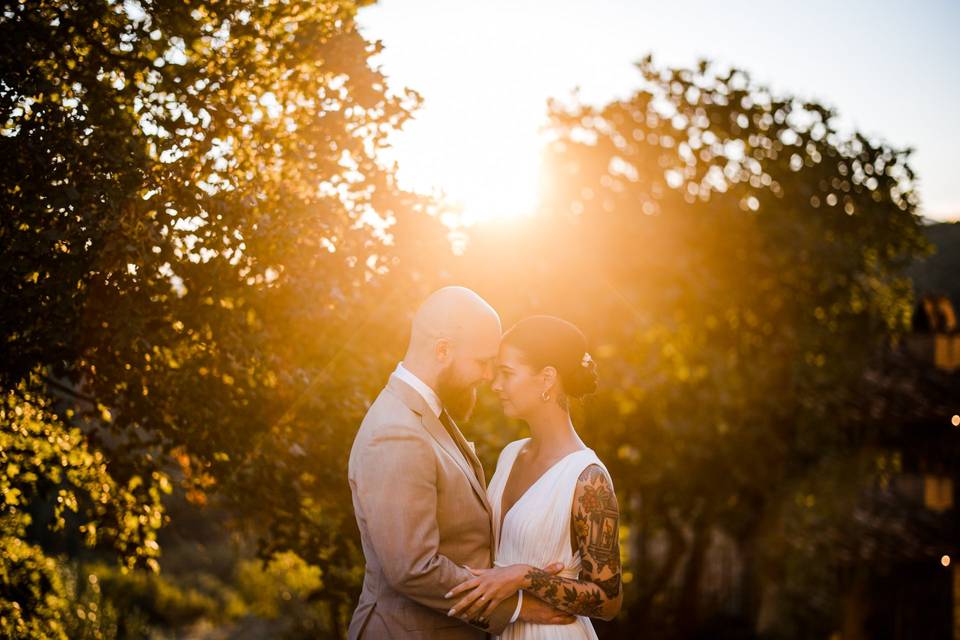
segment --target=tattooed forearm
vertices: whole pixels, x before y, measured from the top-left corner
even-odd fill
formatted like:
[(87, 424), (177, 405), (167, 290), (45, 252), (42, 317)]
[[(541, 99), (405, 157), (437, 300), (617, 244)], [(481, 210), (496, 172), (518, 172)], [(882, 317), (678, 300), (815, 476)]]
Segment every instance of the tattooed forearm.
[(607, 600), (602, 590), (592, 583), (580, 580), (562, 578), (533, 568), (526, 576), (528, 585), (525, 589), (556, 608), (577, 615), (582, 615), (592, 617), (603, 617), (604, 606)]
[(621, 602), (621, 568), (619, 548), (619, 513), (616, 498), (609, 478), (601, 466), (591, 465), (581, 474), (575, 491), (572, 518), (572, 543), (581, 555), (581, 569), (579, 579), (565, 578), (533, 568), (527, 573), (524, 589), (557, 608), (573, 614), (608, 619), (613, 618), (619, 610)]
[(621, 587), (621, 577), (619, 573), (605, 580), (601, 579), (595, 579), (594, 582), (603, 592), (611, 600), (620, 595)]

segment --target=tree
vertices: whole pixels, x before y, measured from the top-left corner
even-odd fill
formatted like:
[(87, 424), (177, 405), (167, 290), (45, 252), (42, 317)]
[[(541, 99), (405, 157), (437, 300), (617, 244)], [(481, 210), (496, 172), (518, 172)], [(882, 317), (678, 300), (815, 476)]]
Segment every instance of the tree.
[[(161, 491), (169, 491), (169, 482), (164, 474), (155, 471), (147, 484), (137, 475), (120, 485), (111, 474), (107, 461), (99, 451), (92, 451), (83, 432), (65, 425), (60, 416), (53, 412), (46, 399), (31, 390), (37, 383), (31, 379), (6, 392), (0, 411), (0, 466), (0, 495), (4, 499), (0, 517), (0, 634), (4, 637), (67, 638), (62, 620), (70, 604), (55, 558), (41, 546), (30, 541), (29, 530), (38, 524), (80, 540), (87, 548), (107, 543), (126, 568), (131, 568), (144, 561), (154, 569), (159, 551), (155, 536), (162, 523)], [(37, 509), (42, 504), (50, 504), (50, 509)]]
[(428, 204), (400, 190), (377, 156), (388, 134), (401, 126), (420, 99), (412, 91), (391, 92), (370, 59), (381, 48), (356, 32), (354, 2), (209, 2), (103, 1), (6, 3), (0, 18), (0, 150), (6, 159), (0, 171), (0, 266), (6, 276), (0, 286), (5, 308), (0, 323), (0, 385), (8, 394), (33, 378), (31, 392), (55, 398), (68, 409), (48, 424), (54, 430), (80, 429), (87, 447), (109, 460), (108, 473), (120, 486), (137, 477), (152, 491), (162, 469), (175, 469), (197, 503), (215, 489), (264, 541), (264, 554), (288, 547), (324, 568), (327, 594), (339, 608), (356, 584), (357, 553), (341, 530), (352, 526), (343, 471), (351, 435), (382, 357), (376, 347), (397, 337), (377, 332), (378, 314), (388, 316), (422, 285), (390, 269), (403, 254), (442, 237), (431, 218), (417, 216)]
[[(736, 542), (747, 571), (745, 616), (751, 628), (759, 606), (763, 530), (776, 524), (772, 515), (783, 488), (831, 454), (857, 445), (857, 429), (847, 410), (870, 357), (910, 321), (910, 283), (902, 271), (926, 246), (921, 234), (907, 152), (835, 128), (831, 109), (790, 96), (776, 96), (740, 71), (719, 69), (705, 62), (695, 69), (659, 69), (649, 57), (638, 64), (644, 82), (632, 97), (599, 107), (555, 102), (551, 107), (543, 205), (537, 218), (508, 232), (478, 233), (473, 237), (458, 274), (491, 298), (509, 319), (538, 310), (561, 314), (585, 328), (608, 386), (585, 408), (585, 437), (609, 464), (637, 544), (631, 562), (635, 577), (625, 602), (631, 624), (688, 638), (710, 612), (698, 610), (706, 554), (713, 531), (722, 530)], [(658, 545), (666, 550), (655, 558), (649, 550)]]

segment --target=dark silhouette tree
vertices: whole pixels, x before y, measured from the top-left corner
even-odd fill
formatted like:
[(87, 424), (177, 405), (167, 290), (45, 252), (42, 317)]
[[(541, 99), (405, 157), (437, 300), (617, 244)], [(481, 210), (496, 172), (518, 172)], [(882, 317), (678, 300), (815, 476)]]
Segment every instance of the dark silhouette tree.
[[(382, 328), (421, 286), (391, 269), (406, 251), (411, 275), (425, 246), (444, 246), (432, 218), (414, 215), (428, 204), (399, 190), (389, 169), (377, 159), (386, 137), (402, 125), (420, 99), (410, 91), (392, 92), (370, 60), (381, 48), (356, 32), (354, 2), (101, 1), (4, 3), (0, 17), (0, 195), (0, 298), (0, 386), (19, 402), (55, 397), (59, 416), (47, 422), (50, 431), (84, 435), (84, 446), (107, 458), (109, 475), (123, 485), (136, 478), (148, 497), (172, 467), (196, 503), (215, 490), (261, 538), (263, 554), (288, 547), (326, 568), (325, 584), (335, 620), (357, 580), (351, 516), (344, 471), (349, 444), (386, 345), (402, 338)], [(19, 604), (25, 615), (57, 617), (4, 590), (2, 599)], [(4, 450), (5, 463), (27, 470), (26, 448)], [(5, 545), (16, 544), (29, 532), (5, 528)], [(0, 519), (15, 522), (15, 509), (8, 500)], [(13, 429), (13, 414), (4, 413), (3, 430)]]

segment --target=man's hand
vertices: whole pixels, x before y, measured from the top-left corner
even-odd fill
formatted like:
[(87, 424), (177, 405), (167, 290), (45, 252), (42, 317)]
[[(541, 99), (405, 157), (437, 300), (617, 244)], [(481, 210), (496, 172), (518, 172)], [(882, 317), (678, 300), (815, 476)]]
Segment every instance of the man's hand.
[(570, 624), (576, 621), (576, 617), (568, 613), (556, 609), (530, 594), (525, 591), (524, 595), (519, 619), (525, 622), (536, 624), (559, 625), (565, 625)]

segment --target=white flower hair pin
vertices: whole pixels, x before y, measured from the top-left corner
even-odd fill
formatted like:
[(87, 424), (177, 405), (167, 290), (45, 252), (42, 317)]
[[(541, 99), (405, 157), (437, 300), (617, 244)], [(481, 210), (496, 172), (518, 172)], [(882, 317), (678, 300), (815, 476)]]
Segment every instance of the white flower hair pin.
[(588, 368), (590, 364), (593, 360), (589, 352), (585, 352), (580, 364), (583, 368)]

